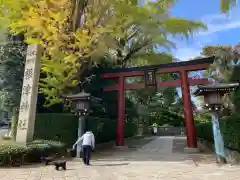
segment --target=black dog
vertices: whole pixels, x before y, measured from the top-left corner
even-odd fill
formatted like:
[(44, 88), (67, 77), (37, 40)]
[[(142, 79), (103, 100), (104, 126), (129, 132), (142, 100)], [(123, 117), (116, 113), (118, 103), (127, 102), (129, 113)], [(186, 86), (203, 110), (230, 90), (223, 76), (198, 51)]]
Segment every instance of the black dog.
[(66, 160), (62, 159), (58, 160), (53, 161), (53, 165), (54, 165), (56, 170), (58, 171), (60, 167), (64, 170), (66, 170)]
[(45, 162), (45, 165), (49, 165), (50, 163), (54, 161), (55, 158), (50, 156), (48, 157), (44, 157), (40, 158), (43, 159), (41, 160)]

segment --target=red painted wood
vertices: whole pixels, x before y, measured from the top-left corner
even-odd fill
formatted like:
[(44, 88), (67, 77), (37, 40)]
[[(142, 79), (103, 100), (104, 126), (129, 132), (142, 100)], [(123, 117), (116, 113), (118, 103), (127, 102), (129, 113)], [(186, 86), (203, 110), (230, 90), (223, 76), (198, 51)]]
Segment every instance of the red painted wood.
[(106, 79), (111, 78), (116, 78), (120, 77), (120, 73), (104, 73), (106, 74), (102, 74), (101, 77), (102, 78)]
[[(158, 87), (176, 87), (181, 86), (181, 82), (180, 80), (176, 80), (174, 81), (158, 82), (157, 83)], [(189, 78), (189, 84), (193, 86), (194, 85), (202, 85), (210, 83), (208, 80), (209, 79), (195, 79)], [(143, 83), (139, 83), (135, 84), (126, 84), (124, 85), (124, 89), (131, 90), (137, 89), (141, 89), (145, 88), (145, 84)], [(106, 86), (104, 87), (104, 91), (114, 91), (118, 90), (119, 85), (112, 85), (110, 86)]]
[(117, 83), (116, 85), (106, 86), (102, 89), (105, 91), (114, 91), (118, 90), (119, 87)]
[(125, 99), (124, 82), (124, 77), (122, 76), (120, 76), (119, 81), (118, 99), (118, 115), (116, 131), (116, 146), (124, 146), (124, 126), (125, 110)]
[(177, 67), (169, 68), (164, 68), (157, 71), (159, 73), (167, 73), (174, 72), (189, 71), (195, 71), (207, 69), (209, 66), (209, 64), (200, 64), (196, 65), (190, 65)]
[[(197, 65), (191, 65), (175, 67), (168, 68), (164, 68), (157, 70), (157, 73), (164, 73), (179, 72), (184, 70), (189, 71), (194, 71), (207, 69), (209, 66), (209, 64), (199, 64)], [(121, 77), (123, 75), (125, 77), (143, 76), (144, 76), (144, 71), (134, 71), (132, 72), (125, 72), (117, 73), (119, 72), (113, 73), (106, 73), (101, 76), (101, 77), (105, 79), (112, 78), (118, 78), (120, 75), (121, 73)]]
[(181, 71), (180, 74), (182, 91), (182, 95), (184, 106), (184, 112), (186, 128), (187, 142), (189, 148), (197, 148), (197, 143), (196, 132), (194, 124), (193, 116), (193, 112), (191, 100), (189, 84), (188, 78), (188, 74), (187, 71)]
[(203, 78), (199, 79), (188, 78), (189, 84), (191, 86), (200, 85), (209, 84), (212, 82), (207, 79), (208, 78)]

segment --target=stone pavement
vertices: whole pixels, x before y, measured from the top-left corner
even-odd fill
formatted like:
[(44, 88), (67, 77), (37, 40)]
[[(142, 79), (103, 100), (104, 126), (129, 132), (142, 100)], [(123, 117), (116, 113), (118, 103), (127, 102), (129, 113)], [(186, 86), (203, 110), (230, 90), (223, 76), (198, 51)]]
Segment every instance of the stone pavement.
[(20, 168), (8, 168), (0, 169), (0, 180), (78, 180), (144, 180), (148, 179), (155, 180), (159, 179), (174, 180), (213, 180), (220, 179), (220, 177), (225, 180), (240, 180), (240, 167), (227, 165), (219, 167), (214, 162), (214, 158), (213, 154), (197, 154), (191, 155), (183, 153), (182, 149), (185, 145), (185, 139), (174, 137), (161, 137), (153, 138), (145, 138), (145, 144), (136, 145), (133, 141), (130, 142), (132, 146), (128, 149), (120, 150), (110, 149), (96, 153), (93, 158), (92, 165), (90, 166), (84, 166), (78, 158), (68, 162), (67, 171), (55, 171), (52, 166), (34, 165), (36, 166), (23, 166)]

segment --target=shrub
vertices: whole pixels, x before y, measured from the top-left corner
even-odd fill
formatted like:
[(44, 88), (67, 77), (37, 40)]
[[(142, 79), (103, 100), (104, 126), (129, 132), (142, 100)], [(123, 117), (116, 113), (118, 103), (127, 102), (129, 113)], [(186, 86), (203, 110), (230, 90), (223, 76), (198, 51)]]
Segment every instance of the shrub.
[(98, 118), (93, 117), (89, 117), (86, 122), (88, 127), (94, 134), (96, 139), (96, 143), (101, 143), (110, 141), (115, 139), (116, 137), (116, 121), (108, 119)]
[[(104, 119), (100, 118), (96, 118), (90, 117), (92, 118), (88, 118), (87, 123), (89, 129), (92, 130), (95, 135), (96, 139), (96, 143), (101, 143), (111, 141), (116, 139), (116, 120)], [(124, 127), (124, 134), (125, 138), (134, 136), (137, 132), (137, 127), (136, 123), (132, 122), (125, 122)]]
[(7, 165), (14, 165), (15, 160), (20, 160), (24, 163), (40, 162), (41, 161), (41, 157), (52, 155), (57, 153), (61, 153), (65, 150), (65, 145), (59, 142), (49, 141), (40, 140), (27, 144), (27, 146), (26, 146), (19, 144), (16, 143), (12, 141), (2, 141), (0, 148), (0, 162), (2, 166)]
[[(72, 114), (56, 113), (54, 114), (37, 114), (36, 118), (35, 129), (35, 133), (34, 135), (35, 139), (45, 139), (63, 142), (70, 148), (77, 138), (78, 122), (77, 117)], [(96, 143), (101, 143), (110, 141), (116, 139), (116, 120), (113, 120), (104, 118), (88, 117), (86, 123), (88, 127), (95, 135), (96, 139)], [(124, 129), (125, 133), (125, 137), (130, 137), (136, 134), (137, 130), (137, 125), (132, 122), (125, 122)]]
[[(233, 150), (240, 151), (240, 116), (238, 115), (231, 115), (231, 116), (220, 119), (220, 128), (223, 135), (225, 147), (226, 147)], [(200, 121), (196, 120), (196, 124), (197, 136), (206, 140), (213, 142), (214, 140), (213, 138), (212, 125), (210, 117), (207, 118), (209, 119), (202, 120)]]
[(57, 141), (63, 142), (65, 144), (70, 147), (75, 142), (77, 137), (78, 121), (77, 117), (72, 114), (60, 113), (46, 113), (42, 114), (37, 114), (36, 117), (35, 128), (34, 139), (41, 139)]
[(231, 116), (224, 118), (220, 121), (221, 123), (221, 128), (223, 135), (226, 148), (227, 146), (230, 149), (240, 151), (240, 116), (238, 115), (231, 115)]
[(213, 138), (212, 125), (211, 121), (205, 121), (207, 122), (196, 123), (195, 127), (196, 125), (197, 136), (200, 138), (207, 140), (211, 142), (213, 142)]
[(137, 134), (138, 130), (137, 124), (133, 122), (125, 122), (125, 126), (124, 131), (125, 138), (131, 137)]
[(11, 140), (13, 138), (10, 136), (5, 136), (5, 135), (1, 138), (4, 140)]

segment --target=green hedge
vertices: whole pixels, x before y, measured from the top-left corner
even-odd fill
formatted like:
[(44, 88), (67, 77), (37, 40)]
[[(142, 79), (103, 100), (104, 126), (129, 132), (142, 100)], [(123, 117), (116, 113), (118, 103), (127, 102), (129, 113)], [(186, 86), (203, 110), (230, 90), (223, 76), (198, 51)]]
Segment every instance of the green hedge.
[[(224, 118), (223, 117), (220, 121), (220, 125), (221, 131), (223, 135), (224, 141), (226, 147), (233, 150), (240, 151), (240, 116), (238, 115), (231, 115), (231, 116)], [(210, 119), (200, 122), (196, 121), (197, 136), (206, 140), (213, 142), (213, 136), (211, 119), (209, 118)]]
[(220, 121), (221, 123), (221, 128), (223, 135), (226, 147), (231, 148), (229, 149), (240, 151), (240, 116), (238, 115), (233, 115), (226, 118), (224, 118)]
[[(78, 122), (77, 117), (71, 114), (37, 114), (36, 118), (35, 129), (35, 139), (43, 139), (59, 141), (63, 142), (70, 147), (76, 141), (77, 137)], [(92, 117), (87, 119), (87, 125), (90, 130), (95, 134), (96, 138), (96, 143), (101, 143), (110, 141), (115, 140), (116, 136), (116, 121), (107, 119), (99, 118), (94, 118)], [(129, 137), (134, 136), (137, 132), (137, 125), (132, 122), (125, 122), (125, 128), (124, 126), (125, 133), (125, 137)]]
[[(89, 118), (88, 121), (88, 126), (90, 130), (92, 130), (96, 137), (96, 142), (99, 143), (107, 142), (116, 139), (116, 122), (115, 120), (99, 119), (93, 118)], [(131, 122), (125, 122), (124, 127), (124, 132), (125, 138), (134, 136), (137, 132), (137, 126), (135, 123)]]
[(65, 151), (65, 146), (63, 143), (59, 142), (42, 140), (37, 140), (30, 143), (26, 146), (19, 144), (16, 143), (12, 141), (6, 141), (2, 140), (0, 148), (0, 165), (3, 166), (10, 165), (14, 165), (18, 164), (18, 165), (27, 163), (40, 162), (42, 159), (42, 157), (51, 156), (56, 154), (56, 153), (64, 155)]
[(59, 141), (64, 143), (68, 146), (70, 146), (76, 141), (77, 133), (78, 122), (77, 117), (71, 114), (63, 114), (65, 113), (58, 114), (50, 114), (45, 113), (47, 114), (38, 114), (36, 115), (35, 128), (34, 139), (43, 139), (48, 140)]
[(165, 110), (160, 110), (160, 112), (158, 112), (157, 116), (151, 116), (150, 119), (151, 122), (150, 125), (154, 123), (156, 123), (161, 126), (162, 125), (166, 124), (176, 127), (182, 126), (184, 124), (184, 120), (183, 116), (179, 115), (178, 113), (172, 112)]
[(196, 125), (197, 135), (198, 137), (209, 141), (212, 142), (213, 142), (213, 136), (212, 127), (211, 120), (210, 122), (206, 122), (196, 123), (195, 127)]

